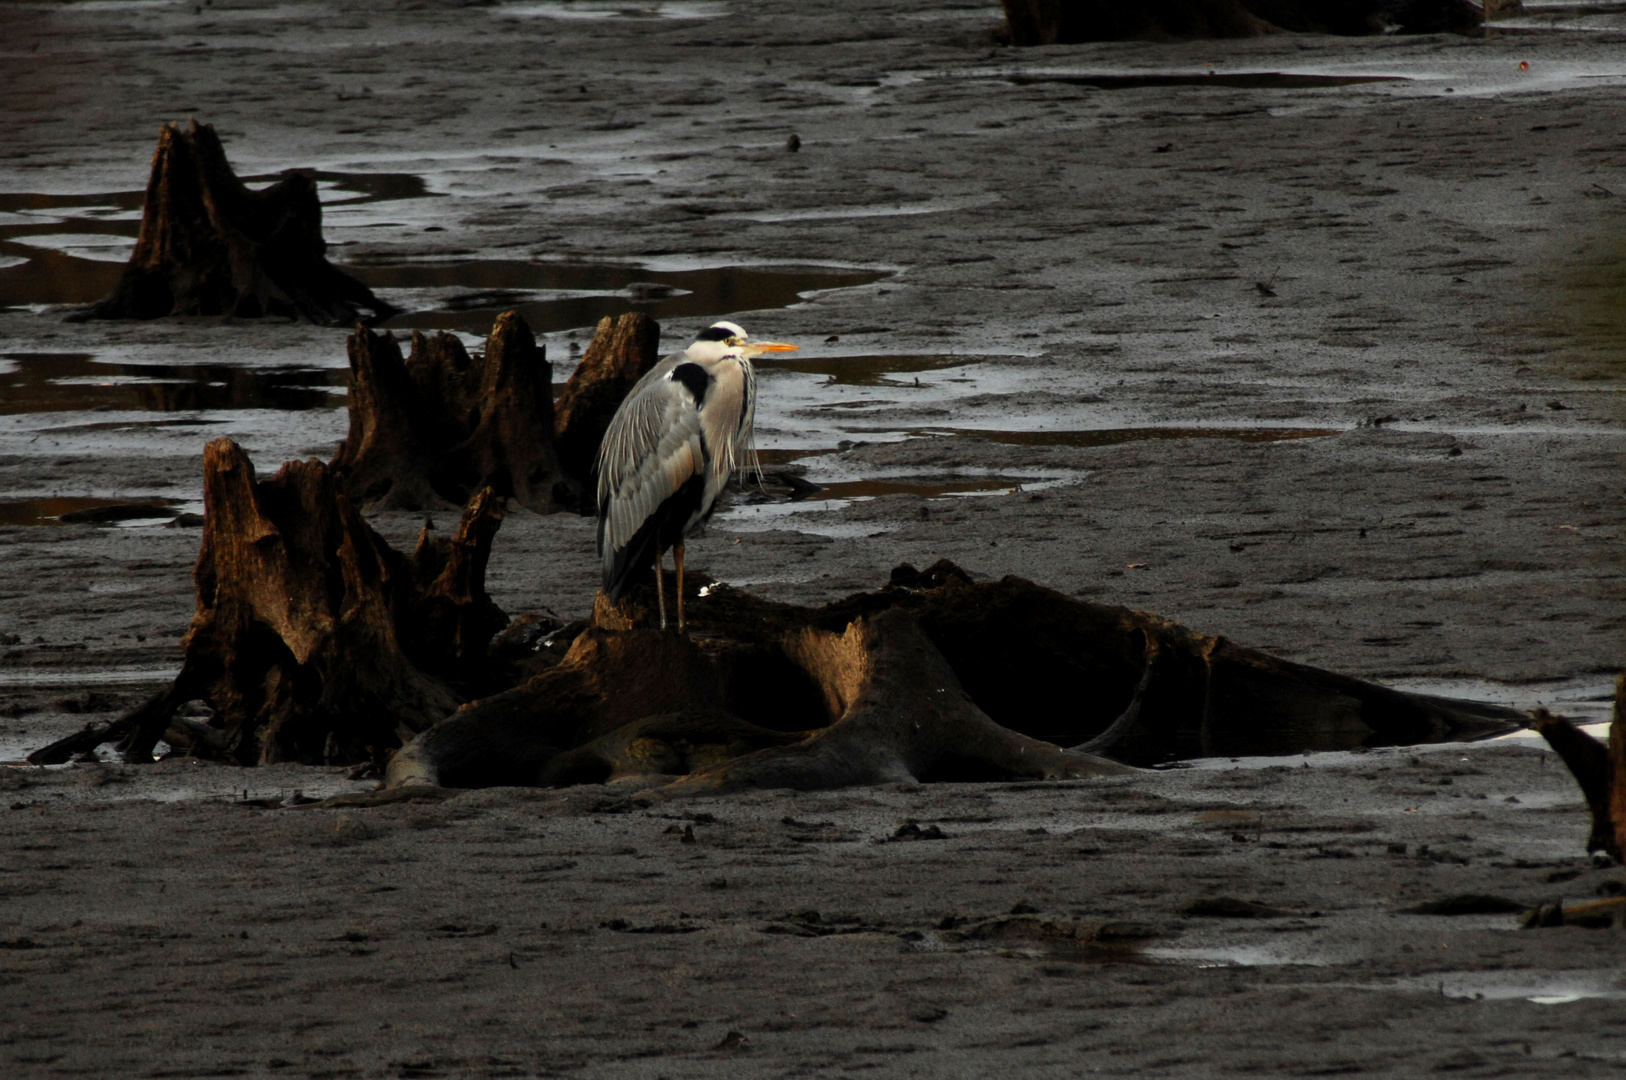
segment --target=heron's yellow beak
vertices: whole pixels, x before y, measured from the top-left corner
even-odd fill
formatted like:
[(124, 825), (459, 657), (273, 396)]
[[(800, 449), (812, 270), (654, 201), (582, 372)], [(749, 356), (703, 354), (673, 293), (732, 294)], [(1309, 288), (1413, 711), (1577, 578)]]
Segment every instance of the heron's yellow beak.
[(752, 356), (768, 352), (782, 352), (797, 351), (799, 347), (793, 344), (768, 341), (752, 341), (745, 344), (745, 351)]

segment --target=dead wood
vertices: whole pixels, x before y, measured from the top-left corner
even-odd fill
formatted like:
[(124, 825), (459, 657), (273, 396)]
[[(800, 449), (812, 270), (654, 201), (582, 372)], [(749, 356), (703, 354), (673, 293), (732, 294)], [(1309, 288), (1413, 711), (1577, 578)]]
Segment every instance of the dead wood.
[(1114, 0), (1003, 0), (1009, 38), (1014, 45), (1046, 45), (1118, 40), (1167, 40), (1250, 37), (1282, 31), (1351, 35), (1381, 34), (1393, 27), (1409, 33), (1470, 32), (1484, 24), (1484, 10), (1469, 0), (1144, 0), (1135, 4)]
[[(259, 482), (248, 458), (231, 440), (219, 439), (205, 447), (205, 526), (196, 572), (198, 601), (191, 627), (183, 640), (184, 666), (170, 687), (96, 735), (99, 742), (116, 740), (129, 761), (146, 761), (161, 738), (199, 755), (245, 764), (290, 761), (317, 763), (381, 762), (385, 753), (446, 715), (469, 696), (486, 691), (486, 642), (508, 621), (485, 594), (483, 580), (491, 543), (502, 515), (500, 498), (484, 490), (470, 503), (454, 536), (440, 539), (426, 528), (410, 558), (393, 550), (365, 523), (325, 465), (314, 460), (288, 463), (271, 479)], [(206, 734), (176, 717), (179, 706), (201, 698), (216, 714)], [(36, 765), (64, 760), (93, 735), (84, 733), (31, 754)]]
[[(652, 589), (639, 587), (613, 607), (600, 596), (593, 619), (561, 662), (514, 689), (464, 707), (408, 744), (389, 764), (388, 783), (454, 785), (560, 783), (687, 767), (668, 794), (765, 786), (816, 788), (884, 782), (1100, 775), (1118, 768), (1094, 752), (1137, 766), (1197, 756), (1283, 753), (1471, 738), (1515, 729), (1525, 718), (1511, 709), (1409, 694), (1275, 658), (1140, 612), (1084, 603), (1017, 578), (979, 584), (948, 562), (924, 572), (900, 566), (887, 587), (816, 609), (776, 603), (690, 576), (690, 637), (650, 630)], [(748, 746), (751, 754), (710, 764), (691, 747)]]
[(1587, 844), (1587, 851), (1602, 851), (1618, 861), (1626, 861), (1626, 762), (1626, 675), (1617, 678), (1613, 717), (1607, 745), (1588, 735), (1564, 718), (1539, 709), (1535, 715), (1535, 726), (1574, 775), (1588, 804), (1591, 816), (1591, 829)]
[(295, 173), (260, 191), (251, 191), (234, 175), (214, 128), (192, 122), (186, 130), (172, 124), (163, 126), (153, 159), (138, 241), (114, 291), (75, 319), (149, 319), (173, 315), (301, 318), (323, 325), (343, 325), (383, 318), (396, 310), (326, 260), (321, 228), (321, 206), (313, 180)]
[(551, 367), (520, 314), (508, 311), (495, 321), (485, 352), (471, 356), (454, 335), (413, 333), (407, 358), (392, 335), (358, 328), (349, 341), (349, 432), (332, 461), (349, 499), (369, 509), (430, 509), (462, 506), (474, 492), (487, 487), (537, 512), (592, 508), (585, 496), (602, 436), (626, 392), (657, 362), (659, 325), (641, 312), (605, 319), (554, 406)]
[(552, 443), (553, 420), (551, 366), (518, 312), (507, 312), (495, 321), (484, 354), (469, 355), (455, 335), (413, 333), (410, 356), (404, 359), (392, 334), (358, 328), (349, 340), (349, 431), (331, 463), (350, 501), (371, 508), (416, 510), (462, 506), (476, 492), (487, 487), (529, 509), (545, 512), (576, 503), (575, 484), (561, 471)]
[(614, 412), (636, 382), (659, 361), (659, 324), (643, 312), (629, 312), (613, 320), (607, 316), (600, 321), (594, 337), (558, 399), (554, 410), (557, 424), (555, 442), (559, 458), (567, 473), (588, 489), (598, 449)]

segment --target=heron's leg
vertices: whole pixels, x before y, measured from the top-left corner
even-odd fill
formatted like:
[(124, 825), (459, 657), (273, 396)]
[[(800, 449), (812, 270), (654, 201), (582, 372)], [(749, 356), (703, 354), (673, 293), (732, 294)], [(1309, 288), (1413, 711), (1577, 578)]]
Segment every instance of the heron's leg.
[(667, 626), (667, 620), (664, 593), (662, 563), (663, 554), (658, 551), (654, 565), (654, 569), (659, 611), (660, 627), (663, 631)]
[(673, 549), (676, 572), (677, 591), (676, 595), (677, 613), (677, 626), (680, 633), (685, 629), (684, 608), (684, 544), (680, 541), (675, 544)]

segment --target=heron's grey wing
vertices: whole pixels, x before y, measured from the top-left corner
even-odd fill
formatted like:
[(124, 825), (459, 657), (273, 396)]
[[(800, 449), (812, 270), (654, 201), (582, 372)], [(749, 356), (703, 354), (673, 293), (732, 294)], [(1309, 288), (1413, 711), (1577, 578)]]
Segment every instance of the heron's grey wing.
[(630, 542), (639, 529), (682, 484), (705, 469), (706, 454), (699, 413), (688, 390), (682, 384), (661, 377), (636, 387), (613, 418), (601, 448), (598, 498), (601, 520), (600, 553), (608, 565), (615, 552)]

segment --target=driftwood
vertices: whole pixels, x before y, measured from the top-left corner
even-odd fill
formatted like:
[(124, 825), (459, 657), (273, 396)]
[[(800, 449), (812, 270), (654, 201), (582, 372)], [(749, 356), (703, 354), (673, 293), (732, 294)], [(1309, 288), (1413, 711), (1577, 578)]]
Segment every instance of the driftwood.
[(1285, 31), (1347, 35), (1379, 34), (1394, 26), (1409, 33), (1470, 32), (1483, 25), (1484, 10), (1469, 0), (1142, 0), (1133, 4), (1114, 0), (1002, 0), (1011, 43), (1021, 46), (1062, 44), (1117, 40), (1165, 40), (1250, 37)]
[(173, 124), (162, 127), (148, 182), (139, 239), (114, 291), (75, 319), (152, 319), (171, 315), (302, 318), (326, 326), (381, 319), (396, 310), (326, 260), (321, 228), (321, 206), (313, 180), (295, 173), (260, 191), (250, 191), (233, 173), (214, 128), (193, 122), (184, 130)]
[(954, 565), (942, 561), (925, 573), (900, 566), (887, 587), (817, 609), (778, 604), (723, 586), (690, 576), (690, 636), (649, 630), (653, 588), (639, 586), (615, 608), (600, 597), (593, 620), (558, 664), (507, 692), (470, 704), (415, 738), (389, 763), (388, 782), (400, 787), (559, 783), (665, 773), (671, 793), (762, 787), (824, 788), (877, 782), (1090, 776), (1192, 756), (1283, 753), (1480, 737), (1521, 727), (1523, 715), (1501, 707), (1407, 694), (1261, 654), (1141, 612), (1084, 603), (1017, 578), (976, 585)]
[(625, 393), (657, 360), (659, 325), (642, 312), (604, 320), (555, 406), (551, 366), (521, 315), (511, 311), (496, 319), (484, 354), (470, 355), (454, 335), (413, 333), (406, 359), (392, 334), (358, 328), (348, 341), (350, 430), (331, 463), (351, 501), (371, 509), (454, 508), (485, 487), (538, 513), (590, 507), (584, 496), (602, 435)]
[[(116, 742), (128, 761), (148, 760), (160, 738), (195, 755), (247, 765), (280, 761), (381, 764), (385, 754), (488, 687), (487, 643), (508, 620), (484, 593), (483, 580), (492, 539), (502, 518), (501, 501), (487, 490), (471, 501), (454, 536), (434, 538), (427, 527), (411, 557), (395, 552), (365, 523), (320, 461), (290, 462), (269, 480), (258, 481), (248, 458), (234, 443), (220, 438), (205, 448), (205, 526), (196, 572), (198, 607), (183, 643), (184, 665), (171, 687), (112, 724), (94, 727), (29, 755), (30, 762), (49, 765), (106, 742)], [(215, 713), (210, 724), (176, 716), (181, 706), (201, 698)]]
[(1535, 726), (1574, 775), (1588, 804), (1591, 816), (1591, 829), (1587, 844), (1587, 851), (1602, 851), (1618, 861), (1626, 861), (1626, 674), (1617, 679), (1613, 716), (1607, 745), (1584, 733), (1567, 720), (1539, 709), (1535, 716)]

